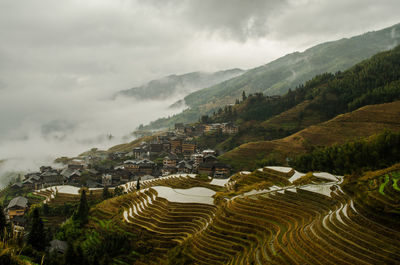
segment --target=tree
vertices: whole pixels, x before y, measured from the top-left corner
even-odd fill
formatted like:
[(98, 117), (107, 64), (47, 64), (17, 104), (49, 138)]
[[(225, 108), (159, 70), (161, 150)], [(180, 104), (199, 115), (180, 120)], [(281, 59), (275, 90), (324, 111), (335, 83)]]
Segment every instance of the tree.
[(209, 116), (207, 115), (202, 115), (200, 119), (201, 123), (205, 124), (209, 122)]
[(73, 264), (75, 265), (86, 264), (82, 249), (80, 245), (78, 244), (75, 249), (72, 243), (69, 243), (68, 246), (67, 251), (64, 257), (65, 261), (63, 262), (66, 264)]
[(4, 232), (6, 228), (7, 223), (6, 222), (6, 218), (4, 213), (4, 209), (2, 205), (0, 205), (0, 238), (2, 238), (4, 234)]
[(140, 182), (138, 178), (136, 185), (136, 189), (139, 190), (140, 190)]
[(111, 195), (109, 191), (107, 186), (106, 185), (103, 189), (103, 191), (102, 196), (104, 200), (105, 200), (111, 197)]
[(33, 211), (32, 216), (32, 220), (31, 231), (29, 232), (28, 239), (28, 243), (33, 246), (36, 250), (41, 251), (45, 250), (46, 242), (46, 236), (44, 230), (43, 222), (39, 214), (39, 208), (36, 207)]
[(114, 192), (114, 196), (121, 196), (123, 193), (123, 188), (121, 187), (115, 187)]
[(245, 91), (243, 91), (242, 94), (242, 100), (245, 101), (247, 99)]
[(82, 190), (81, 195), (80, 202), (77, 211), (74, 216), (74, 219), (80, 222), (81, 225), (86, 224), (88, 220), (89, 207), (87, 201), (86, 194), (86, 190)]

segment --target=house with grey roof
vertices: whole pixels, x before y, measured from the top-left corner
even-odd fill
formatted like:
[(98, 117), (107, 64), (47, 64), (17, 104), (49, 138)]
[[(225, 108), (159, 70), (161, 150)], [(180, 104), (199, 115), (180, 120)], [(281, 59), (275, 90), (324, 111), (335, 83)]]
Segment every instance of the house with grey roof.
[(28, 201), (25, 197), (19, 196), (14, 198), (13, 198), (8, 205), (6, 209), (7, 209), (7, 212), (10, 219), (11, 221), (14, 217), (19, 216), (23, 216), (27, 210), (28, 208)]
[(67, 251), (68, 247), (68, 243), (65, 241), (63, 241), (55, 239), (55, 240), (50, 241), (50, 244), (49, 253), (55, 252), (60, 254), (64, 254)]

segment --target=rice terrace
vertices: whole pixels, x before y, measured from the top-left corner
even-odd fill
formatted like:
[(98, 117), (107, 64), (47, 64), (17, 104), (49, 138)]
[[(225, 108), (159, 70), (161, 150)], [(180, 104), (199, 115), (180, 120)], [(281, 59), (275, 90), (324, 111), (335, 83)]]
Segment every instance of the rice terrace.
[[(265, 167), (252, 172), (241, 172), (224, 181), (196, 178), (195, 176), (175, 175), (141, 183), (142, 189), (136, 190), (135, 183), (128, 183), (122, 186), (128, 193), (119, 197), (107, 200), (90, 210), (90, 226), (94, 229), (107, 223), (122, 230), (127, 233), (140, 234), (149, 240), (151, 247), (148, 257), (155, 257), (135, 264), (161, 264), (167, 260), (172, 264), (174, 260), (185, 260), (195, 264), (396, 264), (400, 259), (400, 240), (399, 223), (389, 219), (390, 214), (399, 204), (400, 192), (397, 182), (400, 172), (400, 165), (396, 166), (381, 176), (379, 172), (371, 173), (373, 177), (366, 175), (366, 180), (369, 184), (369, 199), (357, 198), (346, 192), (347, 186), (355, 183), (346, 183), (343, 177), (324, 173), (303, 174), (287, 167)], [(67, 200), (79, 199), (78, 195), (74, 194), (69, 198), (59, 192), (49, 194), (49, 189), (35, 193), (48, 198), (48, 204), (57, 203), (57, 197), (62, 196)], [(383, 212), (372, 210), (371, 203), (381, 206)], [(381, 213), (387, 213), (387, 217)]]
[(179, 1), (98, 0), (94, 1), (0, 0), (0, 265), (374, 265), (400, 265), (400, 0), (314, 0), (251, 0), (191, 0)]

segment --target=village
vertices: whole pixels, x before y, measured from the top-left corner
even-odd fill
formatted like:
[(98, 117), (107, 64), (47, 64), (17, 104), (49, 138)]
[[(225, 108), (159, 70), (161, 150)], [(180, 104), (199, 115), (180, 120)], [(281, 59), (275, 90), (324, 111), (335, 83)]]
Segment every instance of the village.
[[(149, 141), (144, 141), (129, 151), (106, 152), (96, 150), (77, 157), (66, 160), (61, 168), (54, 168), (50, 166), (41, 166), (38, 172), (30, 172), (22, 176), (10, 185), (10, 189), (18, 193), (21, 189), (25, 192), (31, 192), (50, 187), (64, 185), (73, 186), (79, 188), (84, 187), (90, 189), (113, 188), (134, 181), (141, 181), (150, 180), (174, 174), (196, 174), (221, 179), (229, 177), (231, 173), (231, 167), (218, 161), (216, 151), (209, 149), (199, 149), (195, 140), (202, 135), (219, 131), (229, 135), (238, 132), (238, 127), (228, 123), (219, 123), (193, 126), (177, 123), (173, 129), (154, 137)], [(29, 208), (28, 198), (17, 196), (10, 201), (5, 209), (5, 214), (7, 218), (13, 225), (15, 229), (23, 231), (26, 221), (25, 215)]]

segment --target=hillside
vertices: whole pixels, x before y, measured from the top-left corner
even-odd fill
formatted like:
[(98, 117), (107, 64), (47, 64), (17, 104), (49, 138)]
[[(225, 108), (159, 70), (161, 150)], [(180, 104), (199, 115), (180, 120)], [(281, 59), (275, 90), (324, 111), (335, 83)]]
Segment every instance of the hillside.
[[(271, 140), (282, 138), (299, 131), (311, 125), (320, 123), (328, 120), (339, 114), (354, 110), (365, 105), (389, 102), (400, 99), (400, 46), (394, 49), (377, 54), (369, 59), (358, 64), (345, 71), (334, 74), (326, 73), (315, 77), (302, 85), (280, 97), (271, 97), (258, 93), (247, 96), (243, 94), (242, 101), (237, 100), (235, 104), (220, 108), (213, 116), (201, 118), (209, 123), (222, 122), (232, 122), (240, 126), (239, 132), (234, 135), (227, 136), (224, 142), (212, 147), (224, 152), (232, 149), (244, 143), (252, 141)], [(204, 137), (212, 141), (212, 136), (208, 135)]]
[[(398, 205), (399, 191), (397, 185), (399, 164), (390, 168), (353, 177), (339, 177), (323, 172), (303, 174), (290, 168), (276, 167), (264, 167), (251, 172), (237, 173), (223, 183), (208, 179), (193, 178), (188, 176), (173, 176), (142, 182), (142, 189), (137, 190), (134, 182), (122, 185), (127, 194), (106, 200), (92, 207), (89, 213), (89, 222), (85, 227), (79, 228), (68, 222), (63, 226), (60, 235), (67, 239), (75, 236), (71, 255), (79, 255), (80, 248), (84, 254), (81, 259), (90, 263), (98, 259), (118, 264), (297, 264), (397, 264), (399, 257), (400, 229), (398, 225)], [(366, 193), (362, 182), (370, 183), (374, 193)], [(351, 185), (357, 193), (347, 191)], [(364, 196), (368, 196), (368, 201), (363, 201)], [(57, 194), (51, 202), (61, 195)]]
[(244, 70), (238, 69), (228, 69), (230, 70), (219, 71), (214, 73), (198, 72), (194, 72), (181, 75), (170, 75), (159, 79), (153, 80), (144, 85), (117, 92), (116, 96), (122, 96), (133, 97), (140, 100), (150, 99), (154, 100), (159, 99), (164, 99), (176, 96), (184, 96), (203, 88), (211, 86), (224, 81), (238, 76), (245, 72)]
[(231, 164), (236, 169), (253, 169), (264, 163), (273, 161), (285, 163), (286, 157), (293, 157), (297, 154), (305, 152), (313, 147), (322, 146), (328, 146), (337, 143), (342, 143), (362, 137), (367, 137), (374, 134), (382, 132), (386, 129), (394, 131), (400, 131), (400, 101), (383, 104), (366, 106), (350, 113), (342, 114), (326, 122), (308, 127), (290, 136), (281, 139), (270, 141), (263, 141), (246, 143), (226, 153), (219, 157), (221, 161)]
[(367, 33), (347, 39), (347, 38), (317, 45), (303, 52), (296, 52), (280, 58), (267, 64), (250, 70), (238, 77), (223, 82), (214, 86), (203, 89), (193, 93), (185, 97), (185, 102), (190, 108), (175, 116), (158, 120), (150, 123), (149, 128), (157, 128), (170, 127), (176, 122), (192, 122), (198, 120), (202, 114), (209, 114), (216, 110), (220, 107), (235, 102), (236, 99), (241, 98), (242, 91), (249, 93), (261, 92), (267, 95), (284, 94), (291, 88), (293, 89), (302, 84), (316, 75), (326, 72), (333, 73), (344, 70), (361, 61), (368, 58), (377, 53), (394, 47), (400, 43), (400, 23), (391, 27), (381, 30)]

